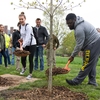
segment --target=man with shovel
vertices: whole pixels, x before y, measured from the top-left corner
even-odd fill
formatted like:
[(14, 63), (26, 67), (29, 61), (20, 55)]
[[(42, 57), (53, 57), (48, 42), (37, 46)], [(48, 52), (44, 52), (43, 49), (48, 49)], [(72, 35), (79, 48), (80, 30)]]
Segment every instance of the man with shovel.
[(83, 51), (83, 62), (82, 67), (77, 76), (72, 80), (70, 80), (66, 79), (66, 82), (70, 85), (76, 85), (81, 84), (84, 79), (85, 79), (87, 75), (88, 77), (88, 84), (91, 85), (97, 86), (96, 79), (96, 66), (100, 53), (100, 35), (97, 31), (94, 26), (93, 26), (82, 18), (82, 17), (77, 16), (73, 13), (69, 13), (66, 17), (66, 23), (70, 29), (71, 30), (75, 30), (75, 33), (76, 45), (69, 59), (70, 63), (71, 62), (73, 61), (75, 56), (77, 55), (79, 51)]

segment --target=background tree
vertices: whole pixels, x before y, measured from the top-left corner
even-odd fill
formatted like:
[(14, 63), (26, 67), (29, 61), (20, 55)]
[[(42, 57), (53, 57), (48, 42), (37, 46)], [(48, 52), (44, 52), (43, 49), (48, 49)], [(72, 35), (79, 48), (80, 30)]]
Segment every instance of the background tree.
[(72, 52), (75, 46), (75, 42), (74, 31), (71, 32), (66, 35), (66, 37), (64, 37), (62, 43), (61, 48), (61, 52), (63, 52), (63, 54), (67, 54), (69, 56)]
[[(29, 3), (29, 0), (19, 0), (20, 4), (19, 2), (19, 5), (12, 3), (11, 4), (19, 8), (24, 8), (22, 7), (29, 9), (38, 9), (44, 11), (48, 16), (49, 14), (50, 20), (50, 52), (51, 50), (50, 55), (51, 55), (50, 58), (50, 62), (49, 73), (49, 77), (48, 88), (50, 95), (52, 91), (52, 74), (53, 60), (52, 56), (53, 50), (53, 40), (52, 36), (53, 30), (53, 18), (56, 14), (56, 10), (59, 9), (60, 11), (64, 11), (73, 9), (75, 7), (79, 6), (84, 2), (86, 1), (84, 0), (81, 1), (83, 2), (76, 4), (78, 5), (74, 5), (74, 2), (71, 2), (74, 0), (43, 0), (45, 1), (41, 0), (33, 0), (35, 1), (31, 0), (30, 1)], [(50, 8), (50, 11), (47, 9)], [(58, 8), (61, 7), (60, 9)]]

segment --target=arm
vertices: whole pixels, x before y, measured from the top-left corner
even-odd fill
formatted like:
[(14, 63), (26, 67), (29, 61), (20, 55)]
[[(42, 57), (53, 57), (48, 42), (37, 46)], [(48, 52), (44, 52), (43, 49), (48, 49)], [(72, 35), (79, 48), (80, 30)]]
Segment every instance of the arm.
[(84, 30), (80, 28), (81, 29), (77, 29), (76, 32), (75, 39), (76, 37), (76, 45), (73, 52), (72, 51), (71, 57), (75, 57), (82, 48), (85, 40), (85, 35)]
[(49, 36), (47, 31), (45, 27), (44, 29), (44, 34), (46, 38), (44, 42), (45, 46), (46, 45), (49, 39)]
[(24, 41), (23, 39), (23, 43), (22, 47), (24, 48), (30, 43), (31, 39), (32, 27), (28, 25), (27, 25), (26, 29), (25, 33), (26, 31), (26, 37)]
[(57, 43), (56, 48), (56, 50), (59, 46), (59, 41), (57, 37), (55, 37), (56, 39), (56, 45)]
[(1, 50), (1, 33), (0, 35), (0, 52)]

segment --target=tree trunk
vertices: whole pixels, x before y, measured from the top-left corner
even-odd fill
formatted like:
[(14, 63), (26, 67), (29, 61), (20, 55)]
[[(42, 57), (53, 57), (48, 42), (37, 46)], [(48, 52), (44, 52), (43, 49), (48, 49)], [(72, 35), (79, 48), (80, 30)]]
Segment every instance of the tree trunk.
[(52, 57), (53, 53), (53, 35), (52, 37), (53, 29), (53, 12), (52, 14), (53, 10), (53, 0), (51, 0), (50, 5), (50, 61), (49, 74), (48, 86), (49, 94), (50, 96), (52, 93), (52, 74), (53, 60), (53, 55)]

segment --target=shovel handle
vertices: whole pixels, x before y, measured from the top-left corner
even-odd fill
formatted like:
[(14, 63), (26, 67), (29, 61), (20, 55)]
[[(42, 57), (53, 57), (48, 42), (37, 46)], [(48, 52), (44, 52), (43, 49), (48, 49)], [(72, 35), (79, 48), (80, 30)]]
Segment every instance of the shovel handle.
[(67, 67), (70, 63), (70, 60), (69, 59), (66, 65)]
[(70, 60), (69, 59), (64, 69), (68, 70), (69, 72), (70, 70), (71, 69), (67, 66), (70, 64)]

